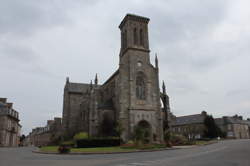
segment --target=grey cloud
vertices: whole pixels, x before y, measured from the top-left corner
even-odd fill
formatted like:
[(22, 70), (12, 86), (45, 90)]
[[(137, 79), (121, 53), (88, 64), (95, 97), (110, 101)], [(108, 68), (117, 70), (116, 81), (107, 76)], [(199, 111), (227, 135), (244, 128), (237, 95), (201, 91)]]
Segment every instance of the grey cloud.
[(206, 35), (213, 30), (214, 27), (224, 19), (226, 15), (227, 3), (226, 1), (217, 1), (217, 3), (210, 1), (203, 1), (199, 2), (195, 1), (181, 1), (182, 3), (179, 1), (165, 1), (165, 5), (167, 9), (163, 8), (160, 10), (155, 10), (152, 16), (152, 21), (157, 19), (157, 23), (152, 25), (152, 35), (156, 36), (157, 40), (153, 43), (157, 45), (160, 44), (168, 44), (174, 42), (179, 42), (185, 40), (189, 40), (191, 41), (198, 38), (199, 39)]
[(248, 95), (249, 95), (249, 90), (245, 89), (235, 89), (237, 90), (232, 90), (227, 92), (225, 96), (232, 97), (237, 97), (243, 95), (243, 96)]
[(7, 43), (2, 43), (0, 42), (1, 43), (0, 48), (0, 57), (1, 59), (0, 64), (3, 70), (4, 69), (10, 69), (19, 72), (27, 73), (41, 76), (48, 77), (58, 78), (59, 76), (50, 72), (41, 64), (42, 60), (39, 54), (35, 52), (35, 50), (20, 42)]
[(25, 63), (36, 60), (38, 57), (35, 52), (31, 48), (24, 45), (18, 44), (20, 43), (16, 43), (12, 42), (14, 43), (2, 43), (0, 47), (0, 57), (4, 60), (8, 61), (9, 60), (15, 60), (19, 62)]
[(151, 44), (152, 48), (164, 55), (163, 56), (163, 64), (171, 65), (172, 69), (179, 68), (187, 68), (184, 70), (202, 71), (207, 70), (212, 67), (213, 67), (221, 62), (220, 56), (213, 54), (217, 51), (213, 50), (217, 43), (215, 45), (214, 41), (210, 41), (209, 37), (217, 26), (219, 24), (224, 20), (227, 15), (227, 7), (230, 2), (222, 1), (217, 1), (217, 3), (209, 1), (203, 1), (199, 2), (195, 1), (190, 1), (181, 3), (178, 1), (166, 1), (165, 4), (167, 9), (157, 10), (152, 14), (152, 20), (157, 20), (157, 24), (152, 22), (152, 26), (151, 30), (152, 32), (151, 36), (153, 36)]
[(70, 18), (68, 14), (68, 10), (80, 3), (68, 3), (64, 0), (60, 1), (61, 0), (43, 0), (39, 1), (27, 0), (23, 1), (17, 0), (10, 0), (6, 1), (1, 1), (0, 6), (0, 35), (16, 35), (26, 37), (31, 34), (43, 28), (50, 28), (54, 26), (64, 26), (68, 23), (72, 23)]

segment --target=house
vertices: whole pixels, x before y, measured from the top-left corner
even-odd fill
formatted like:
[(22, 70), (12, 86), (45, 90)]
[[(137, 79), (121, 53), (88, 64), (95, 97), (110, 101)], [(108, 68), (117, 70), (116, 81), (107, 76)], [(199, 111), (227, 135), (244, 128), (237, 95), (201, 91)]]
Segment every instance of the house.
[(7, 98), (0, 98), (0, 147), (15, 147), (19, 145), (19, 141), (21, 129), (21, 125), (19, 123), (19, 113), (15, 110), (13, 108), (13, 103), (11, 103), (7, 102)]
[(239, 139), (246, 139), (250, 138), (249, 128), (250, 124), (250, 121), (246, 120), (243, 120), (242, 116), (240, 116), (236, 115), (231, 117), (227, 116), (222, 116), (224, 117), (220, 118), (215, 119), (216, 124), (220, 127), (222, 131), (226, 133), (226, 137), (228, 138)]
[(205, 111), (203, 111), (199, 114), (190, 115), (184, 116), (176, 117), (172, 119), (170, 123), (171, 127), (171, 131), (174, 133), (186, 136), (189, 139), (198, 139), (202, 138), (204, 131), (205, 128), (204, 121), (207, 114)]

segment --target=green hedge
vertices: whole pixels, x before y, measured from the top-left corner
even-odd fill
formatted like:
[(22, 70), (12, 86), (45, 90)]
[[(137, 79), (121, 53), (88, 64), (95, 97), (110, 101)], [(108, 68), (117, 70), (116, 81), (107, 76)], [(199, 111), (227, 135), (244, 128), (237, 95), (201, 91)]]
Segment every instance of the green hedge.
[(119, 146), (120, 144), (120, 139), (118, 138), (101, 138), (103, 139), (97, 138), (89, 138), (91, 139), (86, 139), (76, 140), (76, 144), (77, 148), (84, 148), (101, 147), (106, 147)]

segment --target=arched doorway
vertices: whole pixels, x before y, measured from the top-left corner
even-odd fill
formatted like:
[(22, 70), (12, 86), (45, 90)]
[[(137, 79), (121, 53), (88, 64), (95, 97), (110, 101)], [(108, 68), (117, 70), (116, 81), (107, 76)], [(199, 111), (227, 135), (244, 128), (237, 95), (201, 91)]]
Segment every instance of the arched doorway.
[(137, 126), (135, 128), (136, 136), (137, 134), (139, 140), (140, 138), (143, 143), (148, 143), (152, 142), (152, 136), (151, 125), (145, 120), (140, 120), (142, 121), (138, 122)]

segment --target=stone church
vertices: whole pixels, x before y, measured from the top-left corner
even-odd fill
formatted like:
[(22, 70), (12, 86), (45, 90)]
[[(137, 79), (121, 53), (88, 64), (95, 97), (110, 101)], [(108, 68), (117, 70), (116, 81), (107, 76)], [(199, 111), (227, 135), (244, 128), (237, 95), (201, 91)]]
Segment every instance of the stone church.
[(153, 66), (150, 62), (150, 52), (148, 36), (148, 28), (149, 18), (130, 14), (127, 14), (120, 24), (119, 27), (121, 35), (121, 45), (119, 57), (119, 67), (102, 85), (98, 84), (98, 79), (97, 74), (93, 83), (86, 84), (82, 83), (74, 83), (69, 81), (69, 78), (67, 78), (64, 90), (63, 115), (63, 130), (65, 135), (72, 136), (76, 133), (82, 131), (89, 133), (90, 136), (112, 136), (115, 132), (115, 127), (118, 123), (122, 128), (122, 140), (127, 141), (133, 137), (135, 127), (138, 126), (146, 128), (150, 131), (149, 138), (151, 142), (161, 142), (163, 139), (163, 135), (164, 121), (168, 120), (168, 114), (170, 110), (169, 105), (169, 99), (166, 93), (164, 82), (163, 83), (163, 92), (160, 92), (159, 81), (159, 69), (157, 55), (155, 58), (155, 65)]

